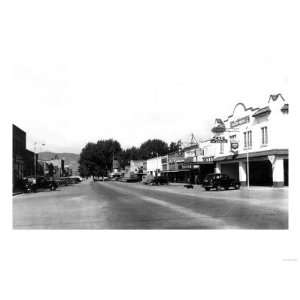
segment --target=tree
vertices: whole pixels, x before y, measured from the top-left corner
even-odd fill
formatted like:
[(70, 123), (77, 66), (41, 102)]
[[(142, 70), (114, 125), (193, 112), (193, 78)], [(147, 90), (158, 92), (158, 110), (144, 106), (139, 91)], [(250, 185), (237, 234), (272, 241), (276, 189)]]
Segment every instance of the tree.
[(123, 168), (127, 165), (129, 164), (130, 160), (139, 160), (141, 159), (140, 152), (139, 148), (133, 147), (127, 149), (125, 150), (121, 150), (123, 151), (119, 154), (118, 158), (121, 168)]
[(180, 143), (178, 142), (171, 142), (169, 145), (169, 152), (171, 153), (179, 151), (180, 147)]
[(168, 145), (164, 141), (157, 139), (149, 139), (140, 146), (140, 155), (142, 159), (147, 159), (153, 157), (154, 157), (157, 155), (164, 155), (168, 153)]
[(112, 139), (107, 140), (101, 140), (96, 143), (89, 143), (83, 148), (81, 152), (79, 161), (81, 173), (87, 176), (105, 176), (111, 170), (113, 157), (118, 157), (122, 150), (119, 142)]

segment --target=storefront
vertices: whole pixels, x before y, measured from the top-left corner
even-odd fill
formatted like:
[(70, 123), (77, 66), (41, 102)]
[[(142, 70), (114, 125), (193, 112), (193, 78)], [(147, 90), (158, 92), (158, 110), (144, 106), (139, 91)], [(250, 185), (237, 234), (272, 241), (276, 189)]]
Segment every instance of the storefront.
[(246, 185), (249, 179), (249, 185), (262, 186), (272, 186), (276, 187), (287, 186), (289, 181), (288, 170), (288, 149), (289, 145), (288, 134), (288, 103), (279, 93), (278, 95), (271, 95), (266, 106), (259, 108), (246, 107), (243, 103), (238, 103), (235, 107), (232, 114), (225, 120), (217, 119), (215, 125), (212, 130), (214, 135), (210, 142), (215, 145), (216, 153), (214, 160), (216, 163), (216, 167), (215, 171), (224, 173), (235, 179), (238, 179), (242, 185)]
[[(274, 150), (255, 152), (233, 156), (234, 155), (216, 159), (216, 172), (220, 173), (224, 173), (235, 179), (239, 180), (242, 185), (247, 185), (247, 179), (249, 179), (249, 185), (256, 186), (270, 186), (279, 187), (288, 185), (288, 149)], [(249, 177), (247, 175), (249, 169)]]

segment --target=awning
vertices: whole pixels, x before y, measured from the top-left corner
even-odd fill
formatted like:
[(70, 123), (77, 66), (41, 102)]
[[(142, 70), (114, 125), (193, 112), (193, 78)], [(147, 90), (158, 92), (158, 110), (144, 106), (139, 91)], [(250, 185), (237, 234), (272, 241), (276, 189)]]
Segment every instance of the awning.
[[(271, 150), (259, 151), (253, 152), (249, 152), (248, 155), (249, 158), (254, 157), (266, 156), (271, 155), (279, 155), (284, 156), (288, 155), (288, 149), (273, 149)], [(243, 154), (229, 155), (215, 158), (214, 161), (222, 161), (237, 160), (247, 158), (247, 153), (241, 153)]]
[(182, 169), (180, 170), (167, 170), (160, 172), (163, 173), (175, 173), (184, 172), (188, 172), (192, 170), (188, 169)]

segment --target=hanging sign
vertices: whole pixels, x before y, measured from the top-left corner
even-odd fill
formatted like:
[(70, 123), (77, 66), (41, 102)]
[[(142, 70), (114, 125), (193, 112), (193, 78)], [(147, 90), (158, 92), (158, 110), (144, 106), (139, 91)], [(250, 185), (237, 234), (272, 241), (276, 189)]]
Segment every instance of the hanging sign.
[(235, 153), (236, 154), (238, 152), (239, 144), (237, 141), (231, 141), (231, 152)]
[(215, 124), (211, 131), (214, 133), (221, 133), (225, 132), (226, 129), (224, 124), (222, 120), (218, 118), (215, 120)]

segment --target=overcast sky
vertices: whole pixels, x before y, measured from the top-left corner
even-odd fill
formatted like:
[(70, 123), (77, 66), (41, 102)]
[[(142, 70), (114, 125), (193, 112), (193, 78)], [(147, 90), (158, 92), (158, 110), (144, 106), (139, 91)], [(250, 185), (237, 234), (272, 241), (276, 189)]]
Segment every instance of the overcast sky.
[(27, 147), (31, 149), (33, 142), (46, 143), (46, 147), (36, 149), (79, 153), (85, 143), (110, 138), (117, 139), (123, 147), (136, 146), (150, 138), (159, 138), (169, 142), (184, 138), (193, 132), (199, 138), (210, 137), (210, 129), (216, 117), (226, 118), (232, 112), (236, 102), (243, 102), (248, 106), (265, 106), (271, 93), (281, 93), (288, 100), (287, 48), (288, 14), (285, 1), (105, 1), (27, 1), (7, 1), (8, 18), (4, 21), (7, 29), (6, 80), (10, 100), (14, 107), (13, 122), (27, 132)]

